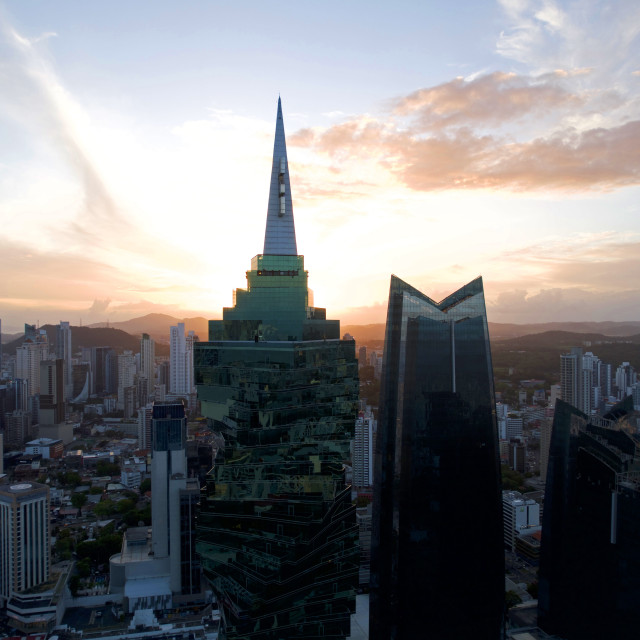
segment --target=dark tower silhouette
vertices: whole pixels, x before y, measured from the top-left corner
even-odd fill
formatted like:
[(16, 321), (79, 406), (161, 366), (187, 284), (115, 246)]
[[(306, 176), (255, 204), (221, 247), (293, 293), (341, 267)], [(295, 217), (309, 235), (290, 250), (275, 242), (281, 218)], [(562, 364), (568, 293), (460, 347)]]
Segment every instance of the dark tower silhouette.
[(386, 327), (379, 426), (375, 453), (373, 529), (370, 592), (370, 640), (413, 640), (417, 638), (498, 640), (501, 636), (504, 601), (504, 567), (500, 473), (491, 358), (482, 281), (478, 278), (438, 303), (392, 275)]
[(626, 423), (626, 416), (634, 410), (632, 400), (629, 396), (602, 418), (588, 416), (566, 402), (557, 400), (551, 437), (543, 519), (539, 576), (539, 626), (548, 633), (558, 635), (568, 640), (594, 640), (602, 638), (637, 639), (640, 627), (640, 470), (639, 440)]

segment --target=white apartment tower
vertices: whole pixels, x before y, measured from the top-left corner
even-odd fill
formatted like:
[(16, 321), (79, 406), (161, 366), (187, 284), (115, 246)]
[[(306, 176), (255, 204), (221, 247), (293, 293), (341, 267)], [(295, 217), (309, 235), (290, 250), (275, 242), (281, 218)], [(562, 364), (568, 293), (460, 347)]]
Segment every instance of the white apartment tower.
[(117, 395), (118, 393), (117, 408), (120, 410), (124, 410), (125, 406), (125, 389), (134, 386), (136, 373), (135, 358), (132, 351), (124, 351), (123, 354), (118, 355), (118, 380)]
[(16, 349), (16, 378), (28, 381), (28, 394), (32, 396), (40, 393), (40, 362), (49, 359), (49, 346), (46, 334), (43, 330), (34, 337), (30, 336), (26, 338), (22, 345)]
[(357, 418), (355, 425), (355, 435), (353, 443), (353, 482), (356, 487), (368, 487), (373, 485), (373, 444), (374, 422), (373, 416), (366, 416), (362, 415)]
[(185, 336), (185, 327), (184, 323), (178, 323), (178, 325), (170, 327), (170, 387), (169, 391), (174, 394), (182, 394), (186, 395), (195, 393), (195, 386), (193, 368), (193, 345), (197, 340), (194, 331), (190, 331)]
[(50, 562), (50, 536), (49, 513), (50, 507), (49, 488), (45, 485), (34, 482), (0, 486), (0, 598), (7, 599), (13, 594), (39, 585), (49, 580)]

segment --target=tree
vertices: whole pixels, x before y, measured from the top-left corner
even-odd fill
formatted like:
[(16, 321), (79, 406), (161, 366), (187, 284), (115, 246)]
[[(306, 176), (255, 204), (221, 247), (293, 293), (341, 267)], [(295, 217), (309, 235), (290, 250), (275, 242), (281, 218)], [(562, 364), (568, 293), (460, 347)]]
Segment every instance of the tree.
[(147, 479), (143, 480), (140, 486), (140, 494), (143, 495), (148, 491), (151, 490), (151, 480), (147, 478)]
[(102, 461), (97, 464), (96, 471), (99, 476), (110, 476), (119, 475), (121, 471), (120, 466), (114, 463), (104, 462), (106, 461)]
[(122, 514), (135, 509), (135, 502), (132, 500), (126, 498), (121, 500), (116, 503), (116, 508), (117, 512)]
[(116, 506), (114, 502), (110, 499), (103, 500), (94, 506), (93, 513), (97, 516), (108, 516), (113, 514), (116, 510)]
[(88, 497), (83, 493), (73, 493), (71, 499), (72, 506), (79, 509), (79, 514), (82, 514), (81, 508), (87, 503)]
[(505, 592), (505, 599), (507, 610), (514, 606), (521, 603), (522, 601), (521, 597), (514, 591), (509, 590)]
[(82, 480), (79, 474), (75, 472), (68, 472), (59, 474), (58, 479), (64, 486), (74, 488), (74, 489), (81, 484)]
[(77, 574), (70, 577), (68, 584), (71, 593), (74, 598), (78, 596), (78, 590), (80, 582), (80, 578)]
[(534, 582), (528, 584), (526, 589), (529, 594), (530, 594), (532, 598), (537, 599), (538, 597), (538, 582), (536, 581), (532, 581)]
[(91, 565), (88, 559), (83, 559), (76, 564), (76, 568), (79, 576), (82, 578), (86, 578), (90, 575), (91, 571)]

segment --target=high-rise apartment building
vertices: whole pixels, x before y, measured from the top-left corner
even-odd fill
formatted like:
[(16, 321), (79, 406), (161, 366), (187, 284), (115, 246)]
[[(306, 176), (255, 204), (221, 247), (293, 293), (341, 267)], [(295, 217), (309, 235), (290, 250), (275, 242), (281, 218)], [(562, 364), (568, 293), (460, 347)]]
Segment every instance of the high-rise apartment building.
[[(439, 303), (392, 275), (386, 326), (380, 410), (375, 455), (369, 637), (373, 640), (432, 638), (456, 640), (468, 637), (497, 640), (501, 637), (504, 600), (503, 532), (499, 457), (491, 356), (482, 281), (478, 277)], [(469, 477), (473, 478), (473, 498), (467, 501)]]
[(582, 349), (577, 347), (573, 347), (570, 353), (561, 355), (561, 398), (566, 402), (577, 408), (581, 408), (582, 404)]
[(196, 512), (199, 499), (199, 486), (197, 480), (188, 478), (186, 448), (187, 423), (184, 404), (180, 403), (154, 403), (152, 413), (152, 460), (151, 464), (152, 502), (152, 548), (154, 560), (168, 564), (171, 593), (179, 595), (200, 593), (200, 566), (195, 551)]
[(25, 339), (22, 345), (16, 349), (16, 378), (28, 381), (28, 393), (30, 397), (40, 393), (40, 362), (49, 359), (49, 344), (45, 330), (39, 331), (32, 325), (25, 325)]
[(169, 391), (174, 394), (180, 394), (187, 395), (195, 393), (195, 387), (193, 373), (193, 351), (194, 345), (197, 340), (194, 331), (190, 330), (186, 336), (184, 323), (178, 323), (178, 325), (170, 327), (170, 382)]
[(628, 362), (623, 362), (616, 368), (615, 379), (616, 392), (618, 400), (622, 399), (626, 396), (631, 394), (631, 388), (637, 381), (637, 375), (633, 366)]
[[(155, 341), (147, 334), (143, 332), (140, 344), (140, 360), (139, 377), (146, 380), (146, 396), (140, 393), (138, 394), (141, 405), (147, 403), (149, 398), (153, 393), (155, 385)], [(140, 384), (139, 388), (145, 386)]]
[(373, 463), (374, 419), (372, 414), (367, 415), (363, 414), (359, 415), (355, 423), (355, 434), (353, 444), (353, 454), (352, 458), (353, 476), (353, 483), (355, 487), (370, 487), (373, 483)]
[(37, 586), (48, 580), (50, 568), (49, 488), (45, 485), (33, 482), (8, 485), (0, 485), (0, 598), (9, 599), (11, 595)]
[(65, 361), (59, 358), (55, 360), (46, 360), (40, 362), (40, 396), (39, 419), (40, 424), (48, 425), (59, 424), (65, 421)]
[(32, 434), (32, 412), (19, 409), (10, 413), (5, 416), (5, 434), (7, 447), (14, 448), (21, 447)]
[(130, 388), (134, 387), (136, 371), (135, 359), (132, 351), (124, 351), (124, 353), (118, 355), (117, 361), (118, 363), (118, 387), (117, 385), (118, 396), (117, 405), (119, 410), (125, 410), (125, 398), (130, 402), (130, 397), (135, 391), (124, 391)]
[(538, 624), (546, 632), (570, 640), (593, 640), (604, 638), (627, 640), (637, 638), (640, 625), (640, 610), (637, 605), (640, 594), (640, 545), (638, 541), (640, 526), (640, 441), (627, 424), (626, 416), (633, 410), (632, 399), (628, 397), (602, 418), (589, 416), (564, 401), (556, 402), (547, 475), (539, 575)]
[(57, 328), (56, 353), (56, 358), (64, 361), (64, 395), (65, 400), (71, 400), (73, 395), (73, 376), (72, 353), (72, 332), (69, 322), (61, 321)]
[(246, 290), (235, 290), (235, 307), (223, 309), (223, 320), (209, 322), (209, 341), (195, 344), (195, 374), (201, 409), (211, 427), (225, 436), (225, 448), (219, 453), (199, 515), (198, 551), (221, 604), (225, 639), (346, 638), (350, 633), (350, 616), (355, 608), (355, 592), (358, 582), (357, 528), (350, 487), (344, 478), (357, 409), (358, 379), (354, 340), (340, 340), (339, 320), (327, 320), (325, 310), (311, 306), (303, 256), (297, 252), (282, 110), (279, 100), (263, 254), (253, 257)]
[(99, 347), (83, 348), (82, 353), (82, 360), (90, 363), (91, 375), (90, 395), (99, 395), (116, 393), (118, 384), (118, 364), (116, 352), (113, 348), (105, 346), (97, 346)]

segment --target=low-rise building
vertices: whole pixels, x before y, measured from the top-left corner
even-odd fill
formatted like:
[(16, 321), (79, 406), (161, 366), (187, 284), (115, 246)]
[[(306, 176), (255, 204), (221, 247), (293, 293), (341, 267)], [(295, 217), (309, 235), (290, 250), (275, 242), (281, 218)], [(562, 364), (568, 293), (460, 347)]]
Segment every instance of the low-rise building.
[(61, 439), (41, 438), (27, 442), (25, 453), (35, 455), (40, 454), (43, 459), (48, 459), (61, 458), (64, 453), (64, 444)]
[(516, 551), (516, 542), (519, 536), (530, 535), (541, 530), (540, 519), (540, 506), (535, 500), (527, 498), (518, 492), (512, 491), (503, 491), (502, 499), (503, 503), (504, 544), (506, 548), (512, 551)]

